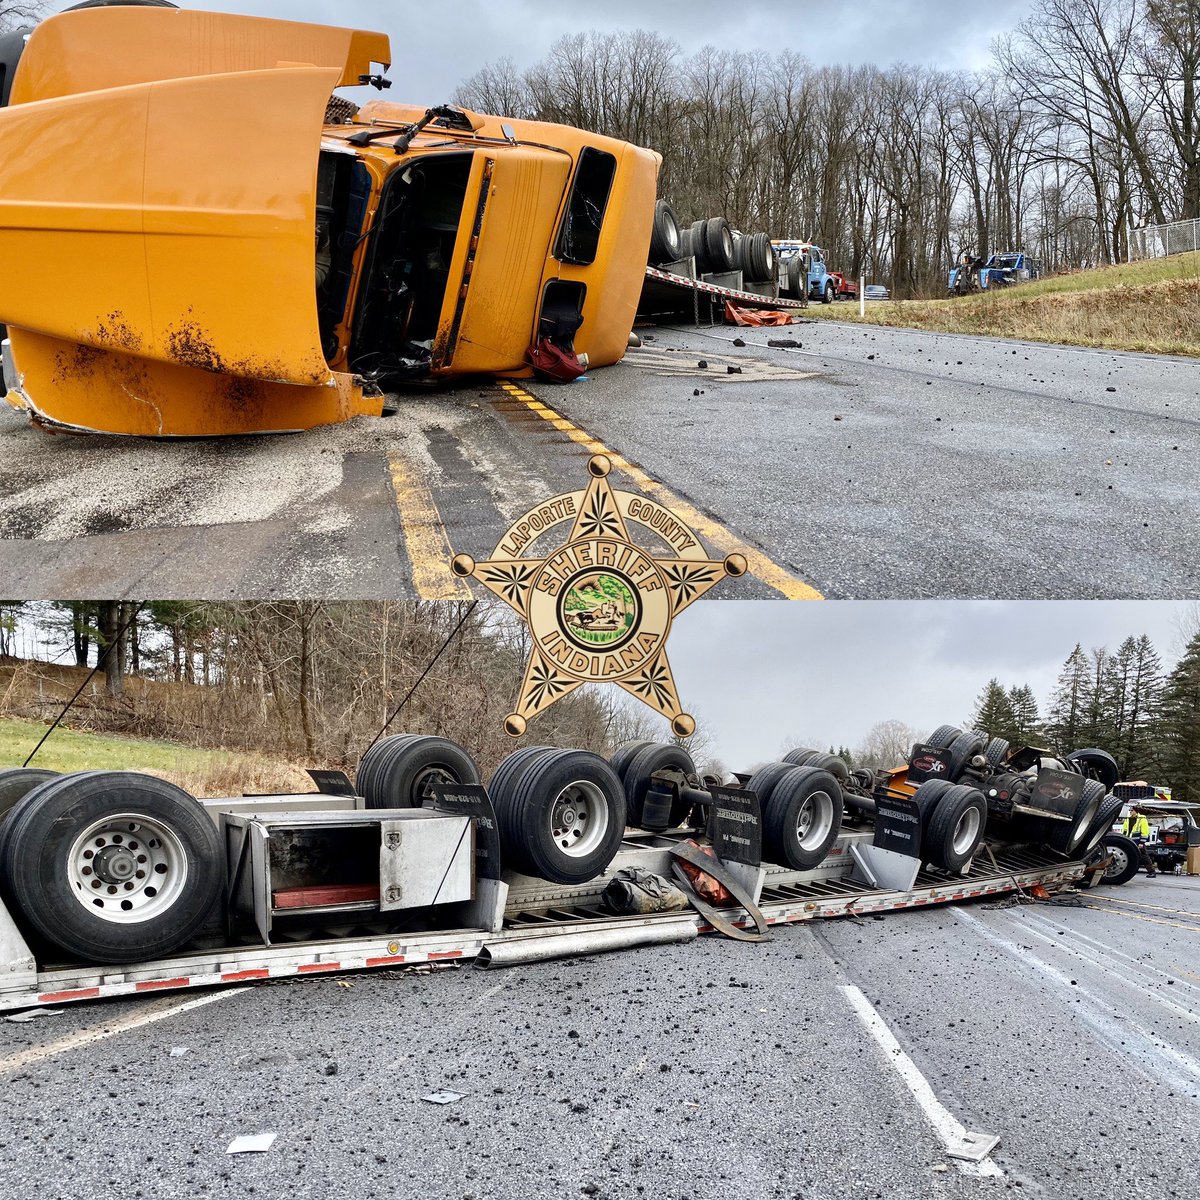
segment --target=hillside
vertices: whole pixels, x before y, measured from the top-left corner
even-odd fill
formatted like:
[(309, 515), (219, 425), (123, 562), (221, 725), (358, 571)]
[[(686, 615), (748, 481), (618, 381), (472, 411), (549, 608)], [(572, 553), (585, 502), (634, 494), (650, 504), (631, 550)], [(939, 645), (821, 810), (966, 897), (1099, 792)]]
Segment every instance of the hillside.
[[(313, 785), (300, 764), (261, 753), (200, 747), (164, 738), (113, 731), (124, 722), (135, 727), (143, 723), (142, 706), (162, 712), (184, 713), (200, 700), (195, 685), (157, 682), (131, 677), (125, 681), (129, 699), (123, 704), (105, 696), (102, 679), (94, 679), (40, 751), (31, 766), (64, 772), (97, 769), (141, 770), (168, 780), (196, 795), (208, 796), (254, 792), (313, 790)], [(22, 765), (56, 715), (88, 676), (87, 669), (52, 663), (4, 659), (0, 661), (0, 768)]]
[(985, 335), (1090, 347), (1193, 356), (1200, 356), (1200, 255), (1188, 254), (1056, 276), (1002, 291), (957, 299), (869, 303), (865, 318), (860, 318), (857, 305), (810, 305), (807, 316), (944, 332)]

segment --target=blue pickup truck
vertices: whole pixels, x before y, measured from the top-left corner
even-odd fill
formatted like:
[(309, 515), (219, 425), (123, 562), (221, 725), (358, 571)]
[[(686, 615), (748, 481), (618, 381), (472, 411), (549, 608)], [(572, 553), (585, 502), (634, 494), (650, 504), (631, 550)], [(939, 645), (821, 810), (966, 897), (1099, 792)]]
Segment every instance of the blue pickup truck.
[(1023, 252), (1005, 252), (992, 255), (985, 264), (967, 254), (949, 273), (947, 289), (949, 293), (960, 295), (975, 291), (981, 291), (1010, 286), (1039, 278), (1041, 274), (1040, 266)]

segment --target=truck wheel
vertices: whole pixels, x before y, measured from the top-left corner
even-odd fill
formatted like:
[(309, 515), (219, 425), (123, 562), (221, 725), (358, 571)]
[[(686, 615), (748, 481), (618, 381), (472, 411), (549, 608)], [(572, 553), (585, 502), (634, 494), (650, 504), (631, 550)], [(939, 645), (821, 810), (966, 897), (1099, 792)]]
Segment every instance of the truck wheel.
[(633, 757), (641, 750), (656, 743), (646, 740), (637, 740), (622, 743), (613, 754), (609, 761), (614, 770), (623, 781), (629, 764)]
[(0, 769), (0, 824), (2, 824), (13, 806), (33, 789), (46, 781), (60, 777), (60, 772), (41, 769), (25, 768)]
[(735, 266), (735, 257), (732, 233), (729, 223), (724, 217), (714, 217), (703, 223), (702, 237), (709, 273), (722, 273), (732, 271)]
[(764, 850), (768, 860), (800, 870), (813, 869), (823, 860), (840, 832), (843, 813), (843, 798), (838, 781), (829, 772), (812, 767), (792, 768), (771, 790), (770, 799), (763, 811)]
[(1077, 851), (1079, 857), (1086, 858), (1099, 846), (1105, 836), (1109, 834), (1112, 826), (1117, 819), (1123, 806), (1121, 798), (1109, 796), (1102, 801), (1088, 832)]
[[(691, 756), (680, 747), (670, 743), (662, 744), (648, 743), (641, 748), (628, 763), (623, 778), (624, 791), (628, 818), (632, 824), (641, 826), (645, 800), (651, 785), (651, 776), (656, 771), (673, 768), (694, 776), (696, 770)], [(667, 828), (677, 827), (685, 820), (691, 808), (691, 804), (678, 799), (672, 805)]]
[(974, 756), (982, 753), (988, 740), (986, 734), (976, 730), (970, 730), (960, 734), (949, 746), (950, 760), (948, 768), (948, 776), (952, 781), (957, 781)]
[(704, 235), (707, 222), (703, 219), (693, 222), (689, 229), (692, 249), (692, 254), (695, 258), (697, 275), (712, 273), (714, 269), (708, 257), (708, 253)]
[(1134, 877), (1140, 868), (1140, 859), (1137, 844), (1123, 835), (1109, 834), (1102, 838), (1101, 844), (1112, 860), (1101, 877), (1104, 883), (1116, 886), (1122, 885)]
[(827, 305), (832, 304), (835, 297), (835, 288), (832, 282), (827, 282), (824, 291), (822, 298), (822, 302)]
[(219, 898), (223, 873), (222, 850), (214, 823), (190, 795), (163, 780), (130, 772), (97, 771), (65, 776), (42, 785), (24, 799), (6, 827), (0, 876), (14, 909), (47, 941), (79, 959), (107, 963), (133, 962), (161, 957), (183, 946), (202, 926)]
[(919, 785), (913, 799), (917, 806), (923, 832), (928, 829), (933, 815), (941, 799), (949, 790), (955, 786), (949, 779), (939, 779), (927, 780)]
[(742, 236), (738, 241), (736, 258), (738, 268), (742, 270), (744, 278), (747, 282), (763, 283), (773, 280), (775, 276), (775, 258), (769, 235), (764, 233), (756, 233)]
[(1090, 776), (1102, 783), (1106, 793), (1111, 792), (1119, 780), (1120, 772), (1117, 762), (1110, 754), (1103, 750), (1095, 748), (1087, 748), (1074, 751), (1066, 756), (1066, 761), (1071, 764), (1084, 775)]
[(988, 743), (984, 753), (987, 765), (994, 768), (1000, 767), (1006, 760), (1011, 745), (1007, 740), (1000, 738), (992, 738)]
[(786, 287), (789, 294), (798, 300), (804, 298), (807, 292), (807, 285), (802, 262), (798, 256), (787, 260), (785, 271)]
[(434, 784), (479, 784), (481, 780), (477, 765), (467, 752), (448, 739), (433, 736), (397, 735), (378, 740), (364, 755), (357, 774), (358, 789), (370, 808), (420, 808), (432, 802)]
[(809, 759), (805, 765), (827, 771), (834, 776), (840, 785), (848, 782), (850, 775), (850, 768), (843, 758), (838, 755), (829, 753), (821, 753)]
[(798, 766), (806, 765), (813, 759), (820, 756), (822, 752), (816, 749), (802, 748), (798, 748), (788, 752), (782, 759), (783, 762)]
[(656, 202), (650, 248), (650, 265), (656, 266), (677, 261), (680, 257), (680, 231), (677, 219), (673, 209), (667, 201), (661, 199)]
[(599, 756), (586, 751), (557, 750), (528, 757), (509, 774), (493, 795), (505, 861), (517, 870), (561, 884), (580, 884), (598, 877), (609, 867), (620, 846), (626, 826), (626, 804), (621, 783), (609, 764)]
[(1045, 842), (1049, 847), (1063, 854), (1071, 855), (1080, 847), (1086, 837), (1097, 815), (1099, 806), (1105, 795), (1105, 788), (1098, 781), (1089, 779), (1084, 782), (1083, 792), (1074, 810), (1070, 824), (1056, 821), (1048, 832)]
[(937, 728), (926, 740), (925, 744), (934, 748), (948, 748), (956, 738), (962, 734), (963, 730), (957, 726), (949, 725), (944, 725)]
[(760, 803), (760, 811), (765, 811), (773, 790), (788, 773), (796, 768), (795, 764), (784, 762), (767, 763), (754, 772), (746, 786), (746, 790), (754, 793)]
[(961, 785), (954, 785), (939, 798), (923, 836), (923, 858), (928, 862), (949, 872), (959, 872), (973, 857), (982, 841), (986, 827), (987, 807), (985, 796), (977, 789)]

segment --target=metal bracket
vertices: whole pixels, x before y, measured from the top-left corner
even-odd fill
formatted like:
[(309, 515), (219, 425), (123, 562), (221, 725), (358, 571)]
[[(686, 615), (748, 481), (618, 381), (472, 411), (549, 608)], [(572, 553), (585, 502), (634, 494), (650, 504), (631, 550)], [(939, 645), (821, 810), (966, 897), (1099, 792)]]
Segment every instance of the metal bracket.
[(851, 846), (851, 853), (866, 882), (872, 886), (888, 890), (907, 891), (912, 889), (920, 869), (920, 860), (913, 857), (867, 844)]
[(947, 1146), (947, 1152), (949, 1156), (956, 1159), (978, 1163), (990, 1155), (1000, 1143), (1000, 1136), (964, 1131), (961, 1137), (951, 1139)]

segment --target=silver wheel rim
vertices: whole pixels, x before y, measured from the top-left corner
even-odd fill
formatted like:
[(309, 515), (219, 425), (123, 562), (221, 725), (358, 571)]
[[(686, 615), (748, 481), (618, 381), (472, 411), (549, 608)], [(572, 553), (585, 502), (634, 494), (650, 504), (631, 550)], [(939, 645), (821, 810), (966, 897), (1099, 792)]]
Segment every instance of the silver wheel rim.
[(609, 805), (602, 789), (592, 781), (578, 780), (567, 785), (559, 791), (550, 807), (549, 820), (551, 834), (557, 848), (569, 858), (582, 858), (591, 854), (602, 844), (608, 832), (610, 819)]
[(956, 855), (964, 855), (970, 853), (975, 847), (981, 829), (982, 819), (978, 808), (973, 805), (961, 815), (956, 825), (951, 841), (953, 850)]
[(815, 791), (802, 802), (797, 813), (796, 828), (797, 841), (802, 850), (811, 850), (819, 848), (828, 836), (833, 820), (833, 802), (830, 795), (823, 791)]
[(137, 924), (153, 919), (173, 907), (186, 885), (188, 873), (186, 850), (177, 834), (163, 822), (138, 814), (125, 813), (105, 817), (89, 825), (76, 838), (68, 852), (67, 873), (71, 891), (80, 905), (95, 917), (113, 924)]
[(1106, 879), (1118, 875), (1127, 868), (1129, 861), (1128, 855), (1123, 848), (1116, 846), (1110, 846), (1109, 851), (1113, 859), (1103, 875)]

